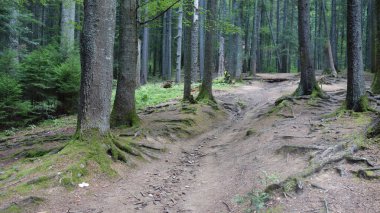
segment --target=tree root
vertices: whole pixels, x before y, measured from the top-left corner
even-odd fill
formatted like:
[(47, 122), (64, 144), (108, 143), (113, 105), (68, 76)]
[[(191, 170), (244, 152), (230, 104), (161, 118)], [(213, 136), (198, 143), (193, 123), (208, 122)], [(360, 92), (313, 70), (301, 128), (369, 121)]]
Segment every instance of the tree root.
[(309, 152), (316, 151), (324, 150), (324, 148), (323, 147), (315, 146), (308, 146), (290, 145), (285, 145), (276, 151), (277, 154), (305, 154)]
[[(298, 173), (287, 178), (283, 181), (279, 183), (273, 184), (268, 186), (265, 190), (266, 193), (285, 192), (285, 193), (294, 192), (298, 192), (302, 191), (303, 187), (303, 180), (308, 177), (314, 174), (319, 172), (326, 167), (334, 164), (348, 158), (351, 159), (353, 152), (357, 152), (357, 149), (350, 147), (348, 142), (344, 142), (339, 144), (317, 152), (310, 161), (310, 165), (304, 170)], [(309, 147), (312, 148), (317, 148), (315, 147)]]

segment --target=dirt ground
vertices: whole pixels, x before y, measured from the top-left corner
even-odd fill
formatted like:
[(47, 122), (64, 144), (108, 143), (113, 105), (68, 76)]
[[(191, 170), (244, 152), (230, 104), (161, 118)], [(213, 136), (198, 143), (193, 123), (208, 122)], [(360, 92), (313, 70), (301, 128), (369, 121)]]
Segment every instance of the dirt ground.
[[(331, 97), (327, 100), (317, 99), (312, 101), (304, 99), (290, 100), (287, 105), (271, 112), (277, 99), (294, 91), (298, 84), (298, 77), (285, 74), (280, 82), (269, 80), (270, 75), (263, 75), (266, 81), (256, 80), (233, 90), (216, 92), (218, 104), (229, 115), (213, 124), (211, 130), (189, 139), (176, 138), (165, 145), (166, 151), (159, 155), (157, 159), (137, 164), (134, 168), (126, 168), (119, 163), (116, 167), (120, 174), (120, 178), (110, 181), (103, 177), (95, 177), (87, 188), (78, 188), (70, 192), (59, 186), (46, 190), (43, 195), (47, 199), (32, 212), (65, 212), (69, 213), (132, 212), (163, 213), (186, 212), (201, 213), (246, 212), (380, 212), (380, 182), (378, 178), (360, 178), (354, 173), (362, 169), (379, 167), (380, 150), (376, 144), (364, 144), (363, 133), (369, 125), (371, 114), (352, 116), (345, 114), (338, 116), (325, 116), (334, 112), (342, 105), (345, 95), (346, 79), (329, 80), (331, 84), (322, 87)], [(326, 150), (340, 144), (353, 149), (350, 155), (352, 161), (345, 157), (327, 163), (316, 172), (308, 175), (297, 181), (296, 191), (277, 192), (269, 198), (264, 191), (269, 186), (283, 183), (288, 177), (292, 177), (308, 169), (311, 161), (324, 154)], [(154, 114), (142, 115), (143, 120), (149, 121)], [(325, 159), (333, 158), (336, 153), (330, 153)], [(277, 74), (274, 79), (282, 77)]]

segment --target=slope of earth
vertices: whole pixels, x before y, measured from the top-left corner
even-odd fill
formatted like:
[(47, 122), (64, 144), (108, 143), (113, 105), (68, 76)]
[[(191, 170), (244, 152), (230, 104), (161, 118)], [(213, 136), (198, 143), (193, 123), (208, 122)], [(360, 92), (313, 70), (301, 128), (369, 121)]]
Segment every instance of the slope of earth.
[[(148, 110), (143, 115), (144, 124), (151, 127), (147, 134), (159, 142), (170, 140), (165, 146), (165, 152), (153, 154), (150, 163), (137, 163), (136, 167), (127, 169), (121, 164), (116, 164), (115, 169), (121, 174), (118, 180), (109, 180), (102, 178), (95, 178), (89, 181), (91, 187), (77, 188), (68, 192), (61, 188), (53, 188), (44, 193), (46, 200), (30, 212), (95, 212), (195, 212), (251, 212), (265, 210), (272, 212), (375, 212), (380, 209), (379, 194), (378, 166), (379, 150), (376, 144), (368, 143), (363, 133), (371, 121), (372, 113), (356, 114), (339, 110), (345, 97), (346, 79), (329, 79), (322, 88), (332, 97), (327, 100), (315, 99), (290, 99), (274, 107), (275, 100), (294, 91), (298, 84), (296, 75), (279, 75), (263, 75), (246, 85), (235, 89), (216, 93), (220, 108), (228, 113), (228, 118), (221, 115), (213, 122), (209, 121), (215, 118), (204, 116), (204, 120), (209, 127), (188, 125), (189, 121), (181, 122), (180, 134), (172, 127), (173, 123), (178, 123), (176, 105), (170, 104), (153, 109), (155, 114)], [(186, 139), (195, 130), (197, 136)], [(195, 110), (188, 105), (185, 110), (189, 112)], [(163, 108), (158, 117), (156, 113)], [(127, 135), (131, 133), (119, 133)]]

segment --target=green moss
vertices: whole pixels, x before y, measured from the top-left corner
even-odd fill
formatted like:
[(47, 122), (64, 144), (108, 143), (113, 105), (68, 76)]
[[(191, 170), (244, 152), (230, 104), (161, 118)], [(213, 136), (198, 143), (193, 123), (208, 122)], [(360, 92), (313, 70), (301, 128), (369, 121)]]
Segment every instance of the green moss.
[(21, 207), (16, 204), (13, 204), (8, 207), (4, 209), (0, 209), (0, 213), (22, 213), (23, 211), (23, 209)]
[(278, 104), (269, 110), (268, 113), (271, 114), (277, 113), (283, 109), (287, 107), (290, 107), (290, 102), (287, 100), (283, 100), (279, 102), (278, 103)]
[(360, 99), (360, 111), (363, 112), (369, 111), (370, 109), (368, 97), (365, 95), (366, 96), (362, 96)]

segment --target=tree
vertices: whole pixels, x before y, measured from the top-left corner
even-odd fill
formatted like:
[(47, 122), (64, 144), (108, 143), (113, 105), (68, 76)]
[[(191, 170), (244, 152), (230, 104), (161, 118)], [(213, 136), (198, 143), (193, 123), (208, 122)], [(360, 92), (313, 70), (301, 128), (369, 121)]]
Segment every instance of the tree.
[(214, 48), (216, 40), (216, 27), (217, 5), (216, 0), (207, 0), (207, 6), (208, 8), (206, 18), (206, 37), (205, 46), (206, 44), (205, 51), (205, 66), (204, 75), (202, 80), (202, 84), (200, 90), (197, 100), (207, 100), (215, 102), (212, 92), (212, 74), (215, 70), (215, 53)]
[[(141, 61), (141, 73), (140, 82), (143, 86), (144, 85), (148, 83), (148, 76), (149, 58), (149, 30), (148, 26), (144, 25), (143, 30), (142, 50)], [(146, 8), (145, 11), (146, 14), (148, 12)], [(147, 2), (146, 0), (145, 2)]]
[[(191, 31), (191, 24), (185, 24), (184, 27), (184, 47), (183, 45), (184, 53), (184, 58), (187, 60), (184, 60), (184, 94), (183, 101), (192, 103), (194, 102), (193, 97), (191, 94), (191, 82), (192, 78), (191, 61), (191, 39), (192, 36)], [(192, 6), (192, 1), (190, 0), (184, 0), (183, 4), (184, 12), (184, 17), (187, 22), (192, 19), (191, 18)]]
[(376, 23), (372, 26), (376, 27), (372, 30), (374, 31), (375, 42), (374, 47), (375, 51), (373, 52), (375, 56), (374, 55), (375, 60), (373, 61), (372, 61), (374, 69), (375, 75), (375, 77), (372, 86), (372, 91), (376, 94), (380, 94), (380, 25), (380, 1), (376, 1), (375, 4), (375, 11), (374, 15), (376, 20), (372, 20)]
[(199, 29), (200, 25), (199, 20), (199, 0), (193, 0), (194, 4), (193, 17), (193, 22), (191, 26), (191, 47), (192, 55), (191, 60), (192, 64), (191, 66), (192, 74), (192, 78), (195, 83), (199, 78), (198, 77), (200, 69), (199, 64), (199, 52), (200, 54), (199, 47)]
[(61, 49), (66, 56), (70, 51), (72, 51), (74, 47), (75, 35), (75, 24), (74, 26), (75, 20), (75, 4), (76, 4), (75, 0), (63, 0), (62, 3), (61, 25)]
[(362, 45), (361, 28), (361, 0), (347, 0), (347, 47), (348, 61), (347, 90), (346, 105), (347, 109), (357, 111), (365, 111), (367, 106), (364, 105), (365, 91), (365, 87), (363, 73)]
[(113, 127), (122, 126), (133, 126), (139, 124), (139, 119), (136, 111), (135, 100), (135, 93), (137, 81), (138, 46), (138, 39), (137, 13), (137, 0), (123, 0), (120, 9), (120, 52), (119, 71), (116, 94), (111, 119), (111, 124)]
[(315, 74), (310, 54), (310, 26), (309, 21), (310, 9), (310, 5), (309, 0), (298, 0), (298, 26), (299, 48), (299, 53), (301, 69), (301, 80), (298, 88), (295, 95), (311, 95), (314, 90), (319, 90), (319, 88), (316, 81)]
[(112, 87), (113, 53), (115, 29), (116, 9), (116, 0), (102, 1), (104, 0), (84, 0), (84, 13), (83, 28), (81, 38), (81, 57), (82, 71), (79, 108), (77, 130), (79, 134), (94, 130), (102, 134), (108, 133), (110, 126), (110, 116)]
[(251, 51), (250, 70), (250, 74), (254, 76), (257, 72), (257, 51), (259, 43), (260, 30), (261, 14), (261, 0), (256, 0), (255, 3), (254, 20), (252, 37), (251, 42)]
[(171, 20), (172, 16), (171, 13), (171, 9), (170, 9), (164, 13), (163, 24), (163, 33), (162, 52), (163, 50), (162, 59), (162, 76), (164, 80), (171, 80), (171, 71), (172, 67), (171, 60), (171, 49), (172, 33)]
[(178, 31), (176, 39), (177, 39), (177, 43), (176, 62), (176, 83), (180, 83), (181, 81), (181, 72), (182, 66), (181, 68), (182, 52), (182, 48), (183, 22), (183, 9), (181, 5), (178, 11), (178, 24), (177, 29)]

